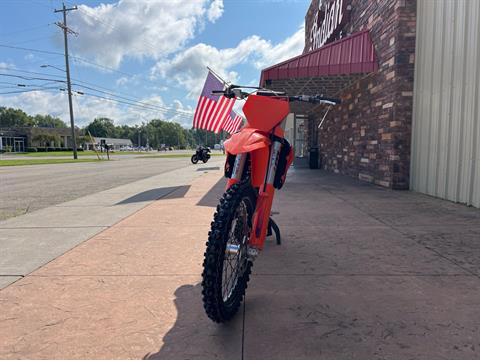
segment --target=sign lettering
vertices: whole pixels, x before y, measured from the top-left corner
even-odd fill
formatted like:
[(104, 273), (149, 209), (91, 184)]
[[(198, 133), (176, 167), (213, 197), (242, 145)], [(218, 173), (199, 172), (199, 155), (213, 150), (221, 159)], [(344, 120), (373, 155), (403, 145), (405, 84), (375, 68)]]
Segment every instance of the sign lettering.
[(347, 5), (348, 0), (331, 0), (327, 2), (320, 0), (318, 9), (313, 19), (313, 23), (310, 30), (310, 46), (309, 51), (314, 50), (324, 45), (336, 35), (337, 35), (347, 20), (346, 11), (350, 10), (350, 5)]

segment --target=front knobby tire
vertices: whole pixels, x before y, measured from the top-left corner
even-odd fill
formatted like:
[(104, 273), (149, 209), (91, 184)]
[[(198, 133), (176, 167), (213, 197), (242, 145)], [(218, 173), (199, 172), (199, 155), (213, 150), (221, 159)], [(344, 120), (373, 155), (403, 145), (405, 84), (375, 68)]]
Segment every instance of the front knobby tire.
[[(220, 323), (230, 320), (237, 312), (243, 299), (251, 271), (252, 263), (248, 260), (247, 245), (251, 228), (252, 218), (256, 202), (256, 194), (250, 184), (243, 183), (234, 185), (226, 191), (220, 201), (211, 226), (203, 265), (202, 284), (203, 303), (206, 313), (211, 320)], [(231, 253), (234, 248), (237, 253)]]

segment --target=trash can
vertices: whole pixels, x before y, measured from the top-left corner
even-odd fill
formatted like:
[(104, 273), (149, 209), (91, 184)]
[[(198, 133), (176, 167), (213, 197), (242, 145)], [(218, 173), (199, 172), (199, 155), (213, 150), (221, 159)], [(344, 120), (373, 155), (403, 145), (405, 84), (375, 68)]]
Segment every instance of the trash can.
[(312, 169), (318, 169), (319, 167), (319, 151), (318, 147), (311, 147), (309, 153), (309, 168)]

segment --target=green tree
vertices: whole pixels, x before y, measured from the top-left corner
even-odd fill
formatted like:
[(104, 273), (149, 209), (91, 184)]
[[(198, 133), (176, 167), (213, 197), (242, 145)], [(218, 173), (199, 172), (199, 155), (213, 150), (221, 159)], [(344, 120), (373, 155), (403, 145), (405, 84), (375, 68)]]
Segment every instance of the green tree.
[(179, 148), (185, 148), (187, 145), (187, 139), (183, 128), (180, 124), (173, 122), (169, 122), (156, 119), (148, 123), (145, 129), (149, 140), (149, 144), (153, 147), (158, 147), (162, 144)]
[(78, 136), (77, 139), (77, 145), (83, 148), (85, 147), (85, 145), (90, 143), (91, 141), (89, 136), (88, 135), (84, 135), (82, 136)]
[(34, 125), (34, 120), (21, 109), (17, 109), (2, 107), (0, 107), (0, 127), (30, 127)]
[(95, 118), (91, 123), (86, 126), (85, 131), (90, 132), (92, 136), (99, 137), (116, 137), (116, 128), (112, 119), (106, 118)]
[(61, 119), (53, 117), (50, 115), (42, 115), (38, 114), (33, 117), (33, 121), (34, 125), (38, 127), (55, 128), (65, 128), (67, 127), (66, 123), (61, 120)]
[(60, 138), (57, 134), (39, 133), (32, 138), (32, 141), (41, 144), (39, 145), (44, 147), (53, 146), (54, 143), (58, 144), (60, 142)]
[(220, 139), (222, 138), (222, 134), (216, 134), (212, 132), (201, 129), (190, 129), (191, 134), (195, 141), (196, 145), (205, 145), (212, 148), (215, 144), (219, 143)]
[(122, 125), (120, 126), (116, 126), (115, 129), (116, 137), (124, 139), (131, 139), (134, 131), (134, 128), (127, 125)]
[(191, 130), (192, 129), (186, 129), (184, 128), (183, 130), (184, 136), (186, 140), (187, 146), (193, 148), (197, 145), (193, 134)]

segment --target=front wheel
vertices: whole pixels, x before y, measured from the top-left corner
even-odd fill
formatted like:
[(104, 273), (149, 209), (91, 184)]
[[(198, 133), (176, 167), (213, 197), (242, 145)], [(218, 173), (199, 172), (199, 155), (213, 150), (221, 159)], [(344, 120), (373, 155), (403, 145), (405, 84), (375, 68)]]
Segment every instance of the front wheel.
[(215, 213), (208, 239), (203, 266), (202, 282), (204, 307), (208, 317), (214, 321), (219, 323), (228, 321), (236, 314), (243, 299), (249, 278), (252, 264), (248, 257), (248, 242), (250, 231), (252, 227), (252, 217), (255, 209), (256, 195), (250, 184), (242, 183), (234, 185), (224, 193)]
[(193, 164), (197, 164), (198, 162), (198, 158), (196, 154), (194, 154), (193, 156), (192, 154), (191, 161)]
[(205, 154), (202, 159), (203, 163), (205, 163), (210, 159), (210, 155), (206, 154)]

